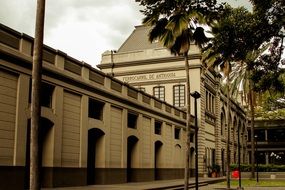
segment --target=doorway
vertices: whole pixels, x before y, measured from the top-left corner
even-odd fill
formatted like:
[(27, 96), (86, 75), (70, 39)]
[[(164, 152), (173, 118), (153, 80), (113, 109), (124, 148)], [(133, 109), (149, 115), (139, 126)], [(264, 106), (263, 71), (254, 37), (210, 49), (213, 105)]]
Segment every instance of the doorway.
[(130, 182), (135, 181), (135, 173), (134, 169), (138, 162), (138, 138), (134, 136), (129, 136), (127, 140), (127, 182)]
[(101, 155), (102, 154), (103, 142), (103, 138), (105, 134), (102, 130), (94, 128), (89, 130), (88, 131), (88, 141), (87, 160), (87, 184), (90, 185), (95, 184), (96, 182), (96, 163), (98, 163)]
[(155, 180), (160, 180), (161, 178), (161, 177), (159, 170), (160, 166), (161, 168), (162, 156), (162, 147), (163, 143), (160, 141), (156, 141), (155, 144), (155, 151), (154, 166), (154, 176)]

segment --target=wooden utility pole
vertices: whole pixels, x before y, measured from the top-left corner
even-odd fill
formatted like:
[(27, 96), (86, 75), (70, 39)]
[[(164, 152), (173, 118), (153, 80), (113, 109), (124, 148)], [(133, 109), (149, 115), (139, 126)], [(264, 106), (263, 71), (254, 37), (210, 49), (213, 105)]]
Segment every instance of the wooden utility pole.
[(43, 46), (44, 25), (45, 5), (45, 0), (37, 0), (36, 22), (35, 27), (35, 36), (33, 50), (33, 57), (32, 80), (32, 89), (31, 112), (31, 128), (30, 151), (30, 190), (39, 190), (40, 188), (39, 159), (39, 143), (38, 145), (39, 127), (41, 110), (40, 101), (40, 96), (41, 78), (42, 68)]

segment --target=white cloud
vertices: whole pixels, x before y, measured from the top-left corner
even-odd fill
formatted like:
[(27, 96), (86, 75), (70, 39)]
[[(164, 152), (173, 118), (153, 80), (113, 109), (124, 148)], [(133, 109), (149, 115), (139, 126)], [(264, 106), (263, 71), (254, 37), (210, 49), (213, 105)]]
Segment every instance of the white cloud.
[[(44, 43), (56, 49), (58, 49), (77, 59), (82, 60), (94, 66), (100, 62), (102, 53), (107, 50), (118, 49), (131, 33), (135, 25), (140, 25), (143, 16), (139, 11), (140, 8), (134, 0), (52, 0), (46, 0), (45, 31)], [(34, 32), (36, 5), (36, 0), (0, 0), (0, 22), (18, 31), (34, 36)]]
[[(143, 16), (141, 14), (137, 3), (133, 0), (75, 0), (46, 0), (45, 29), (44, 43), (53, 48), (58, 49), (79, 60), (82, 60), (94, 66), (100, 62), (102, 53), (107, 50), (112, 49), (118, 49), (123, 42), (131, 33), (135, 25), (139, 25)], [(18, 31), (34, 36), (34, 32), (36, 5), (36, 0), (1, 0), (0, 7), (0, 22)]]

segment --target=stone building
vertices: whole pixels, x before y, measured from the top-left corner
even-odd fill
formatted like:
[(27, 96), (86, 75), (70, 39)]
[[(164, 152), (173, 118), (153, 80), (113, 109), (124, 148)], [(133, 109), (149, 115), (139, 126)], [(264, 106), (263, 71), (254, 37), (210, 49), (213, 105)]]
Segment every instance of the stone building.
[[(157, 41), (152, 43), (148, 42), (148, 34), (149, 28), (145, 26), (137, 26), (132, 33), (121, 46), (118, 50), (107, 51), (103, 53), (101, 62), (98, 66), (102, 71), (111, 75), (118, 79), (131, 85), (142, 91), (146, 92), (185, 111), (186, 99), (186, 78), (184, 58), (172, 55), (162, 44)], [(195, 91), (200, 93), (201, 97), (198, 101), (198, 128), (199, 126), (198, 140), (199, 175), (207, 173), (209, 167), (215, 164), (220, 165), (225, 172), (227, 131), (226, 122), (226, 97), (221, 89), (221, 77), (216, 71), (212, 70), (205, 71), (200, 60), (200, 50), (192, 43), (189, 54), (189, 68), (191, 94)], [(241, 152), (241, 159), (242, 163), (248, 163), (248, 156), (246, 144), (247, 138), (247, 128), (245, 112), (241, 106), (236, 100), (231, 100), (230, 105), (230, 118), (231, 140), (230, 144), (231, 150), (231, 162), (236, 164), (238, 155), (237, 154), (238, 131), (240, 132)], [(194, 145), (192, 142), (191, 147), (191, 168), (194, 169)], [(194, 115), (194, 99), (191, 97), (191, 114)], [(191, 140), (194, 134), (192, 133)]]
[[(75, 186), (81, 185), (117, 183), (165, 179), (183, 178), (184, 171), (185, 139), (185, 112), (169, 104), (131, 86), (69, 56), (63, 52), (44, 46), (43, 57), (40, 134), (39, 139), (40, 147), (39, 151), (41, 174), (41, 183), (43, 187)], [(30, 118), (32, 53), (33, 38), (0, 24), (0, 175), (1, 180), (0, 189), (23, 189), (28, 187), (30, 156), (29, 158)]]

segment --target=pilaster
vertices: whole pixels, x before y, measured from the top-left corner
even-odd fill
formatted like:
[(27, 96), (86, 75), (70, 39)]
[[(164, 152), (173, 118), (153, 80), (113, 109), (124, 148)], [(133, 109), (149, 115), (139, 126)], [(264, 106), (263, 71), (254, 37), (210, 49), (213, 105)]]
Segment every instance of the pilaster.
[[(205, 119), (205, 108), (206, 104), (205, 89), (205, 81), (204, 76), (201, 77), (200, 86), (200, 92), (201, 96), (198, 102), (201, 104), (197, 107), (200, 107), (200, 110), (196, 113), (198, 113), (198, 161), (198, 168), (199, 168), (198, 172), (199, 174), (203, 174), (207, 173), (206, 163), (204, 161), (205, 156), (206, 158), (205, 145), (205, 140), (206, 142), (205, 135), (205, 124), (206, 126)], [(200, 74), (203, 75), (203, 73)]]
[(30, 78), (28, 75), (20, 74), (18, 81), (17, 94), (15, 124), (15, 136), (14, 153), (13, 164), (16, 166), (25, 166), (26, 154), (27, 131), (28, 116), (26, 114), (29, 107), (28, 98), (29, 100), (29, 82)]
[(84, 95), (82, 95), (81, 100), (81, 107), (80, 132), (80, 154), (79, 163), (79, 167), (87, 167), (87, 159), (88, 133), (88, 103), (89, 101), (88, 96)]
[(62, 134), (63, 116), (63, 97), (64, 91), (62, 87), (58, 86), (56, 86), (54, 90), (53, 101), (53, 107), (56, 118), (54, 125), (54, 167), (60, 167), (61, 165), (61, 159), (62, 151), (61, 153), (62, 143)]

